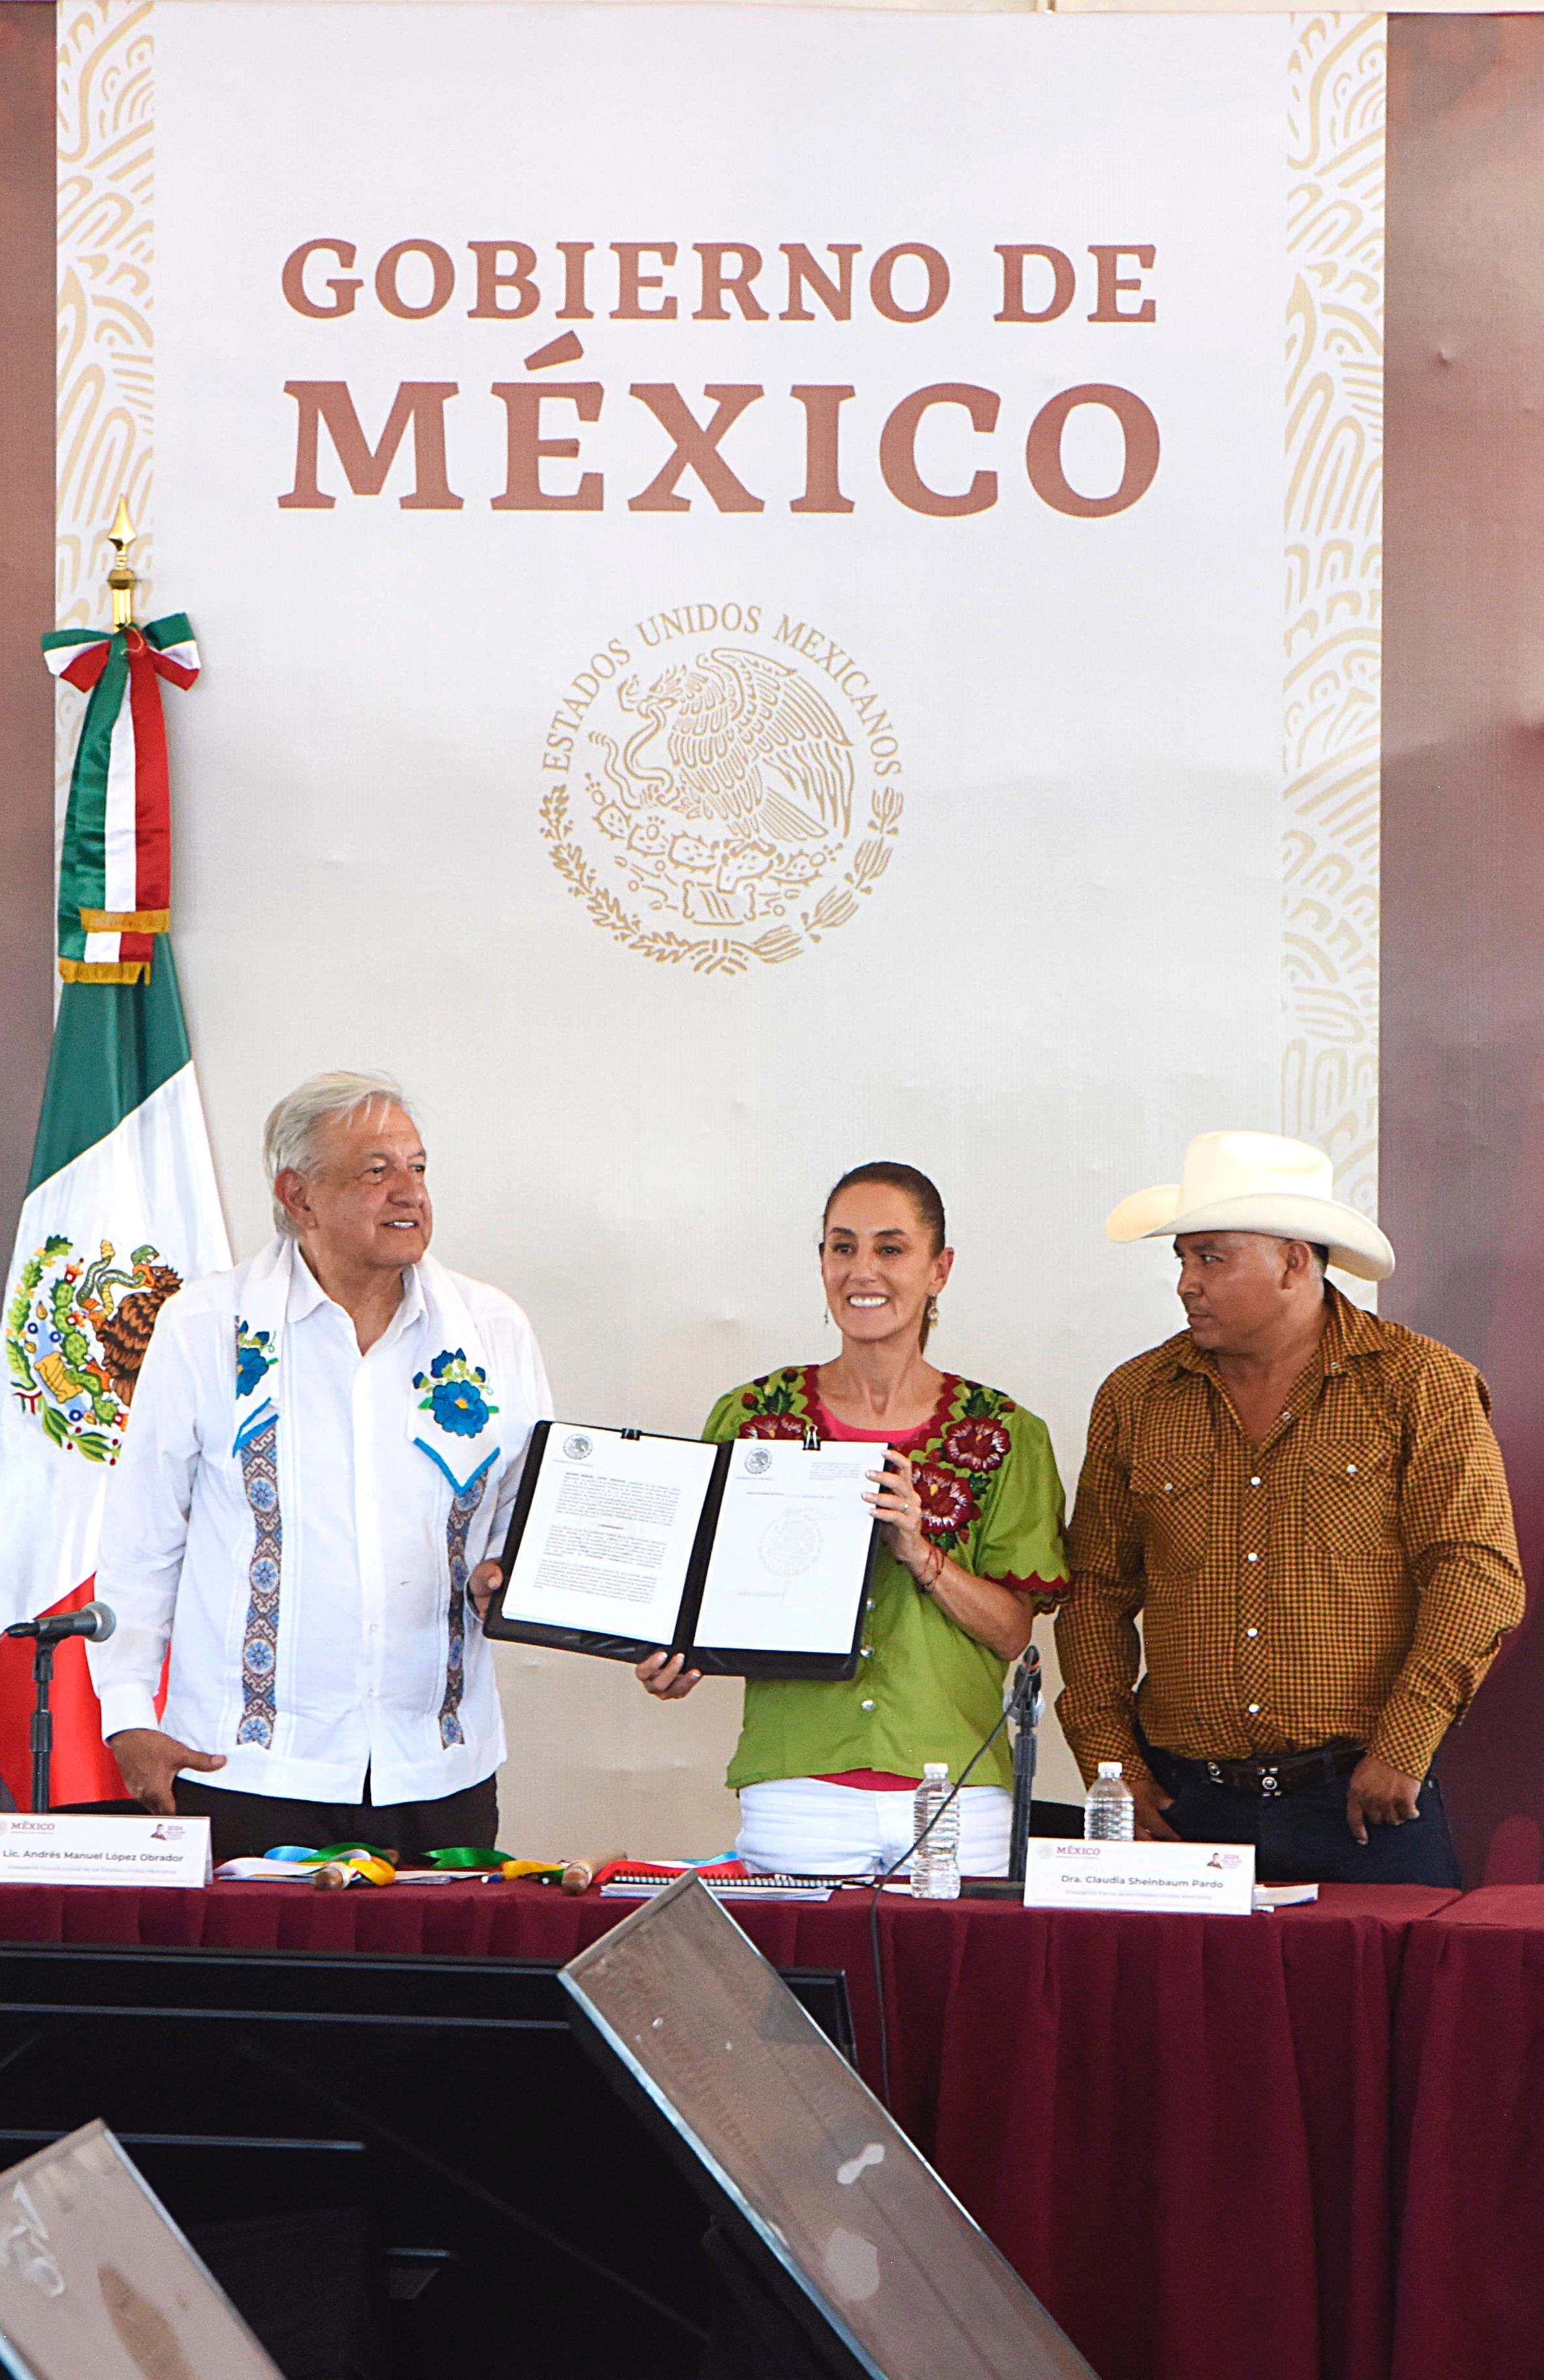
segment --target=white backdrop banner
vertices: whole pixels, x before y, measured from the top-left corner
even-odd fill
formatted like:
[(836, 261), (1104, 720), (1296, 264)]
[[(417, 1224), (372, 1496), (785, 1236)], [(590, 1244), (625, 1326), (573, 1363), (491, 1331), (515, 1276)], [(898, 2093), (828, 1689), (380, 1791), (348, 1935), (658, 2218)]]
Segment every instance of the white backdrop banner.
[[(162, 0), (154, 11), (155, 600), (194, 614), (206, 675), (178, 720), (179, 953), (228, 1209), (243, 1247), (264, 1229), (256, 1134), (268, 1101), (320, 1065), (388, 1065), (424, 1099), (448, 1261), (513, 1289), (532, 1312), (565, 1415), (693, 1430), (725, 1385), (828, 1346), (812, 1249), (824, 1190), (852, 1162), (898, 1156), (939, 1179), (959, 1254), (937, 1353), (1047, 1415), (1071, 1484), (1097, 1379), (1174, 1324), (1162, 1253), (1110, 1249), (1100, 1225), (1117, 1196), (1173, 1172), (1193, 1130), (1283, 1124), (1288, 465), (1295, 73), (1304, 82), (1302, 22), (1282, 18), (1126, 19)], [(549, 1764), (691, 1767), (708, 1721), (632, 1706), (630, 1682), (558, 1659), (515, 1681), (510, 1720), (541, 1691)], [(724, 1830), (706, 1761), (698, 1831)]]

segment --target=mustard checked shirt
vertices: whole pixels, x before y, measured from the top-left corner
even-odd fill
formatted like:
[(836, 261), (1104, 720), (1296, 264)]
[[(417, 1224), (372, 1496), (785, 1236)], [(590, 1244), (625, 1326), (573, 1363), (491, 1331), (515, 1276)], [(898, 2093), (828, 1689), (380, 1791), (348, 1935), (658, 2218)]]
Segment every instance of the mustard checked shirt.
[(1355, 1307), (1331, 1285), (1321, 1343), (1275, 1427), (1258, 1445), (1245, 1435), (1212, 1360), (1185, 1331), (1113, 1372), (1097, 1395), (1068, 1541), (1074, 1588), (1057, 1621), (1057, 1648), (1065, 1681), (1057, 1711), (1086, 1779), (1101, 1758), (1121, 1760), (1127, 1779), (1149, 1773), (1137, 1749), (1136, 1716), (1150, 1743), (1187, 1758), (1247, 1760), (1351, 1739), (1412, 1777), (1425, 1776), (1445, 1730), (1465, 1712), (1504, 1633), (1523, 1618), (1525, 1597), (1508, 1490), (1483, 1378), (1442, 1344)]

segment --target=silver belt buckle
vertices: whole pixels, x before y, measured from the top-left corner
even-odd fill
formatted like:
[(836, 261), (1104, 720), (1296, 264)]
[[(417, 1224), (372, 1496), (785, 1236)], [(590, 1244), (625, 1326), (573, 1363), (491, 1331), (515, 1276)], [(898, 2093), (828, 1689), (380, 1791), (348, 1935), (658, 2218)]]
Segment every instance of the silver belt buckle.
[(1219, 1764), (1210, 1761), (1205, 1764), (1210, 1779), (1216, 1785), (1221, 1786), (1223, 1780)]
[(1273, 1767), (1262, 1769), (1260, 1776), (1260, 1790), (1262, 1796), (1279, 1795), (1281, 1790), (1277, 1769)]

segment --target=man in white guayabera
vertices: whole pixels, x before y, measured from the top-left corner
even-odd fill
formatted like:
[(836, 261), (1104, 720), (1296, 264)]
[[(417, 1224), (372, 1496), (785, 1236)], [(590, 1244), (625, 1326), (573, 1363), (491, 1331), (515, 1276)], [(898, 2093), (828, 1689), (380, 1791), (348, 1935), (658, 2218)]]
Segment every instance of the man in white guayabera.
[[(276, 1845), (371, 1841), (411, 1864), (440, 1846), (493, 1846), (498, 1827), (494, 1774), (506, 1750), (490, 1656), (479, 1621), (499, 1573), (485, 1553), (501, 1546), (533, 1422), (553, 1409), (537, 1342), (523, 1311), (501, 1291), (451, 1273), (428, 1254), (433, 1221), (419, 1131), (398, 1087), (384, 1076), (331, 1072), (304, 1084), (272, 1111), (263, 1141), (278, 1236), (250, 1263), (187, 1286), (162, 1309), (137, 1387), (131, 1424), (106, 1502), (96, 1587), (118, 1615), (116, 1634), (91, 1650), (103, 1726), (129, 1791), (149, 1811), (211, 1817), (215, 1859), (259, 1854)], [(169, 1682), (163, 1720), (154, 1703), (169, 1645)]]

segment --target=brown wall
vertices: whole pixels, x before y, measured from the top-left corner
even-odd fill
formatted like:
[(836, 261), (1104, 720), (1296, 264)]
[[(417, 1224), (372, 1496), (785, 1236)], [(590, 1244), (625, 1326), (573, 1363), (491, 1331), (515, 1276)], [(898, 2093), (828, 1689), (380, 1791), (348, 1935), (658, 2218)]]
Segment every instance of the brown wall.
[(52, 7), (0, 0), (0, 1268), (7, 1261), (28, 1168), (52, 1030), (53, 695), (37, 644), (41, 631), (54, 623), (55, 13)]
[[(1544, 18), (1421, 17), (1391, 18), (1386, 419), (1381, 1215), (1401, 1259), (1382, 1309), (1453, 1344), (1487, 1373), (1513, 1487), (1530, 1586), (1537, 1587), (1544, 1548)], [(1470, 1881), (1537, 1878), (1544, 1815), (1544, 1619), (1535, 1608), (1441, 1760)]]

